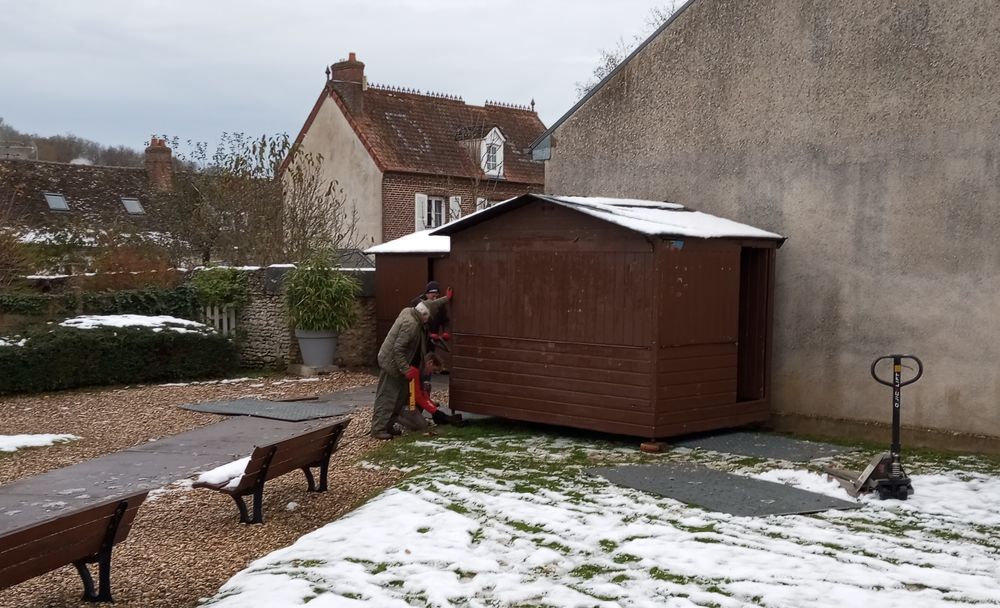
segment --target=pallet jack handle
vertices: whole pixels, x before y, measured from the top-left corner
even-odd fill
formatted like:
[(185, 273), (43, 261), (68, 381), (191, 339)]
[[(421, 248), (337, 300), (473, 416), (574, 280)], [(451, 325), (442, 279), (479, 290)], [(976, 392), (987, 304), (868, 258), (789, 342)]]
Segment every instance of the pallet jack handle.
[[(879, 383), (893, 388), (892, 423), (892, 444), (890, 450), (894, 460), (898, 459), (901, 450), (900, 429), (900, 409), (901, 401), (900, 388), (914, 383), (922, 376), (923, 368), (921, 360), (916, 356), (905, 354), (891, 354), (879, 357), (874, 360), (870, 369), (872, 377)], [(893, 373), (891, 382), (878, 377), (876, 370), (877, 365), (882, 361), (890, 358), (893, 362)], [(901, 380), (902, 360), (913, 360), (917, 365), (917, 374), (912, 378), (904, 382)]]

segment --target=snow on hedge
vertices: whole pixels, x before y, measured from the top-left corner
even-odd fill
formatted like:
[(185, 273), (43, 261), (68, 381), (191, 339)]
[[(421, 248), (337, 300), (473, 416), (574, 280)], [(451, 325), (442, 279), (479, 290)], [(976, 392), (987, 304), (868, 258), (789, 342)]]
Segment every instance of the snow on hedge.
[(27, 339), (23, 338), (19, 339), (18, 335), (13, 337), (0, 337), (0, 347), (4, 347), (11, 346), (18, 347), (23, 346), (27, 343)]
[(122, 314), (120, 315), (87, 315), (75, 317), (61, 322), (60, 326), (82, 329), (92, 329), (102, 327), (144, 327), (151, 328), (155, 331), (161, 331), (165, 329), (181, 333), (207, 333), (215, 331), (210, 327), (201, 323), (169, 316), (150, 316), (130, 314)]

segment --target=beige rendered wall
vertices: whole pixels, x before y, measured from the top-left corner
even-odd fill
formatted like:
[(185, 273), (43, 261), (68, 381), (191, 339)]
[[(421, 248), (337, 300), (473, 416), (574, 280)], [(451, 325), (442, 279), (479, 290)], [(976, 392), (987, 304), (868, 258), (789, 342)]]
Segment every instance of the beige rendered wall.
[(920, 355), (927, 367), (923, 380), (903, 390), (903, 424), (942, 431), (1000, 436), (1000, 66), (1000, 13), (994, 0), (918, 0), (891, 3), (866, 0), (695, 0), (667, 29), (555, 132), (555, 147), (546, 169), (546, 192), (668, 199), (787, 235), (790, 240), (778, 251), (772, 394), (776, 413), (864, 421), (889, 421), (891, 391), (869, 378), (868, 367), (875, 355), (903, 351)]
[(382, 217), (381, 190), (382, 174), (335, 101), (330, 98), (326, 98), (302, 141), (304, 151), (323, 155), (323, 175), (325, 179), (336, 179), (346, 195), (348, 204), (358, 210), (358, 232), (363, 248), (382, 242)]

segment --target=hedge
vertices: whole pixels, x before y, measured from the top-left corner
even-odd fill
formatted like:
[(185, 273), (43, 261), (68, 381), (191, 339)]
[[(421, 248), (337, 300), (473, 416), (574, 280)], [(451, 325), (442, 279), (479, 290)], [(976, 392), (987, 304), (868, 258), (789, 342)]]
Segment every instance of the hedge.
[(82, 329), (58, 326), (52, 329), (21, 334), (28, 341), (22, 346), (0, 346), (0, 394), (48, 391), (95, 385), (108, 385), (230, 376), (238, 367), (238, 346), (226, 337), (212, 333), (160, 331), (139, 327)]
[(0, 314), (41, 315), (64, 316), (80, 313), (85, 314), (137, 314), (153, 316), (164, 315), (193, 320), (199, 319), (200, 302), (196, 290), (188, 285), (174, 288), (164, 288), (152, 287), (140, 289), (103, 292), (83, 292), (78, 296), (72, 293), (51, 294), (7, 293), (0, 294)]

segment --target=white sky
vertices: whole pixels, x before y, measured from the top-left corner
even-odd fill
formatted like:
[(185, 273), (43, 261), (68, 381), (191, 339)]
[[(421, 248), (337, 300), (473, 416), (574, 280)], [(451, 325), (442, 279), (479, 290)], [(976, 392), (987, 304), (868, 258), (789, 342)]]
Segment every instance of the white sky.
[(602, 50), (645, 30), (650, 8), (666, 4), (666, 0), (303, 0), (0, 0), (0, 117), (18, 129), (45, 135), (71, 133), (104, 143), (140, 147), (152, 133), (175, 135), (184, 139), (215, 140), (222, 131), (297, 134), (323, 84), (325, 67), (355, 51), (365, 64), (369, 81), (460, 95), (469, 103), (481, 104), (487, 99), (527, 105), (533, 97), (542, 120), (549, 126), (576, 102), (575, 83), (588, 78)]

